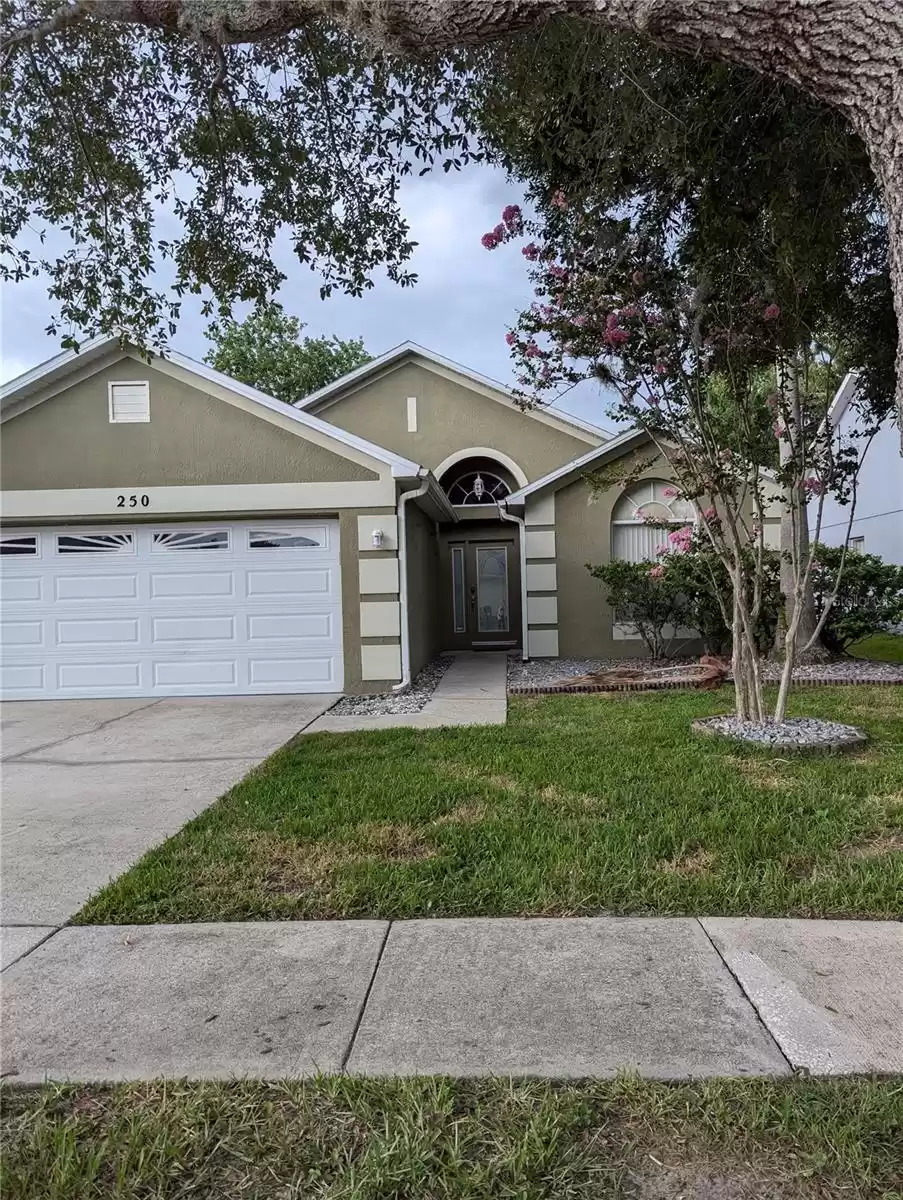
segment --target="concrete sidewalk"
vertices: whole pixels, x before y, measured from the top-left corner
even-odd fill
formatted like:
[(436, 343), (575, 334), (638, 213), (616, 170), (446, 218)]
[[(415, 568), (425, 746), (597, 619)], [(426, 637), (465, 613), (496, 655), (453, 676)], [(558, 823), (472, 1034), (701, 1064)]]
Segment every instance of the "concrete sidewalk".
[(535, 919), (291, 922), (63, 928), (31, 950), (11, 946), (12, 964), (3, 972), (3, 1073), (10, 1082), (33, 1083), (49, 1078), (89, 1081), (188, 1076), (194, 1078), (295, 1077), (319, 1070), (369, 1075), (414, 1074), (604, 1077), (625, 1069), (656, 1078), (785, 1075), (796, 1069), (829, 1074), (903, 1071), (903, 926), (896, 923), (742, 919), (543, 918)]
[(378, 716), (366, 715), (359, 716), (324, 714), (307, 728), (306, 733), (329, 732), (346, 732), (404, 727), (422, 729), (443, 727), (505, 724), (507, 717), (507, 654), (503, 652), (457, 652), (431, 698), (419, 712)]

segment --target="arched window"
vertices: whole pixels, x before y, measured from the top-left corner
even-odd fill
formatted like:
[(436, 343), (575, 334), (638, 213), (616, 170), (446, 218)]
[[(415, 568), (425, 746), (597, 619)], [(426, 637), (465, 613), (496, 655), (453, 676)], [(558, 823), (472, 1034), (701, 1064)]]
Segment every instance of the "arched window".
[(442, 475), (441, 484), (453, 506), (494, 505), (508, 496), (517, 485), (510, 472), (501, 464), (490, 459), (473, 457), (465, 459), (453, 465)]
[(612, 514), (611, 529), (611, 558), (639, 562), (655, 559), (658, 548), (667, 545), (669, 529), (646, 524), (645, 517), (667, 522), (673, 529), (694, 523), (694, 511), (690, 502), (676, 498), (674, 485), (660, 479), (649, 479), (641, 481), (627, 489), (615, 504)]

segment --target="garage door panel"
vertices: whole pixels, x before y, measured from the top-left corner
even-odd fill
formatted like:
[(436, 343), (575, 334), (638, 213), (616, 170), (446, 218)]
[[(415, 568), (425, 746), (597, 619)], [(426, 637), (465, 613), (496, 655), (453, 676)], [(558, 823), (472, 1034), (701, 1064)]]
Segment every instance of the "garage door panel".
[(58, 574), (54, 581), (55, 600), (64, 603), (70, 601), (78, 602), (120, 600), (126, 601), (138, 599), (139, 593), (139, 582), (138, 573), (133, 572), (95, 576), (80, 574)]
[(45, 645), (44, 624), (41, 620), (27, 621), (12, 621), (8, 620), (0, 622), (0, 646), (6, 647), (21, 646), (35, 647)]
[(150, 576), (150, 595), (152, 599), (175, 600), (198, 597), (233, 597), (236, 591), (233, 571), (152, 572)]
[(326, 595), (332, 590), (332, 578), (330, 570), (274, 570), (250, 570), (247, 574), (247, 596), (253, 598), (292, 595), (300, 596), (313, 594)]
[(110, 662), (101, 660), (62, 663), (57, 665), (57, 683), (60, 693), (67, 694), (89, 688), (97, 695), (97, 689), (110, 689), (138, 688), (141, 684), (141, 664), (138, 660)]
[(334, 636), (335, 623), (331, 614), (316, 612), (304, 614), (251, 614), (248, 618), (248, 641), (252, 643), (275, 641), (314, 639), (331, 640)]
[(152, 664), (155, 688), (166, 688), (175, 687), (187, 689), (214, 686), (233, 690), (238, 684), (236, 660), (220, 661), (183, 661), (157, 661)]
[(17, 578), (3, 578), (0, 582), (0, 603), (10, 606), (25, 603), (40, 603), (43, 597), (42, 579), (38, 576), (25, 576)]
[[(82, 535), (76, 530), (37, 530), (38, 554), (4, 553), (0, 560), (5, 597), (0, 633), (2, 649), (1, 691), (10, 698), (260, 694), (341, 689), (343, 679), (338, 523), (289, 522), (268, 524), (246, 523), (189, 526), (190, 536), (154, 542), (157, 535), (185, 533), (178, 527), (138, 526)], [(55, 553), (61, 539), (78, 550)]]
[(231, 616), (205, 616), (201, 617), (153, 617), (151, 634), (153, 643), (174, 642), (203, 643), (213, 641), (225, 641), (234, 642), (236, 638), (236, 627), (235, 618)]
[(313, 684), (322, 685), (324, 691), (335, 684), (334, 663), (332, 656), (324, 656), (319, 658), (310, 657), (298, 658), (255, 658), (250, 660), (250, 681), (252, 686), (259, 687), (275, 684), (296, 689)]
[(56, 645), (62, 647), (68, 646), (105, 645), (112, 648), (127, 644), (139, 644), (140, 638), (139, 619), (125, 618), (120, 619), (98, 618), (78, 620), (68, 619), (56, 621), (55, 636)]

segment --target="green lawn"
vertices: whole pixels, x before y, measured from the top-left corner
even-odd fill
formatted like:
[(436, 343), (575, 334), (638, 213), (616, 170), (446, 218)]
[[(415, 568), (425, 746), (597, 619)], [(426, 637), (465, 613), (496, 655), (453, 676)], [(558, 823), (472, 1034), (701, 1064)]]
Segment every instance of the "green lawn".
[(615, 1200), (620, 1197), (641, 1200), (900, 1200), (903, 1164), (903, 1082), (888, 1080), (749, 1080), (667, 1085), (629, 1079), (572, 1085), (533, 1082), (421, 1080), (377, 1081), (333, 1077), (304, 1082), (211, 1084), (166, 1083), (6, 1092), (3, 1119), (4, 1163), (0, 1185), (5, 1200), (180, 1200), (191, 1197), (273, 1200)]
[(446, 915), (658, 913), (900, 917), (903, 878), (903, 689), (892, 687), (799, 689), (792, 704), (797, 712), (841, 718), (866, 728), (874, 740), (858, 753), (827, 758), (779, 757), (689, 733), (691, 718), (726, 710), (730, 693), (574, 696), (515, 699), (506, 727), (307, 736), (280, 751), (209, 809), (90, 900), (76, 920), (91, 923)]
[(903, 636), (886, 633), (872, 635), (850, 646), (849, 651), (854, 657), (888, 662), (903, 663)]

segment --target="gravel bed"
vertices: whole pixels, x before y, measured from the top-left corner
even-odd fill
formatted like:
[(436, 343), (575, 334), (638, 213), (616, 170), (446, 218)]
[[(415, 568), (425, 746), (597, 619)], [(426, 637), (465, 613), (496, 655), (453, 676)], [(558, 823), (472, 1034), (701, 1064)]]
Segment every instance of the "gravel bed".
[[(675, 659), (653, 664), (649, 659), (536, 659), (526, 662), (512, 655), (508, 661), (508, 688), (539, 688), (562, 682), (589, 673), (609, 670), (616, 667), (673, 666), (696, 663), (698, 659)], [(800, 683), (843, 684), (903, 684), (903, 664), (850, 659), (834, 662), (799, 666), (794, 670), (793, 679)], [(780, 680), (781, 664), (768, 662), (762, 664), (764, 679), (771, 681)]]
[(330, 711), (330, 715), (343, 716), (377, 716), (417, 713), (427, 704), (452, 660), (450, 657), (437, 657), (425, 666), (413, 681), (409, 689), (401, 694), (385, 693), (342, 697)]
[(692, 721), (692, 728), (698, 732), (770, 748), (800, 752), (822, 752), (856, 747), (867, 741), (866, 735), (856, 727), (836, 722), (814, 718), (787, 718), (781, 722), (769, 721), (757, 723), (726, 715)]

